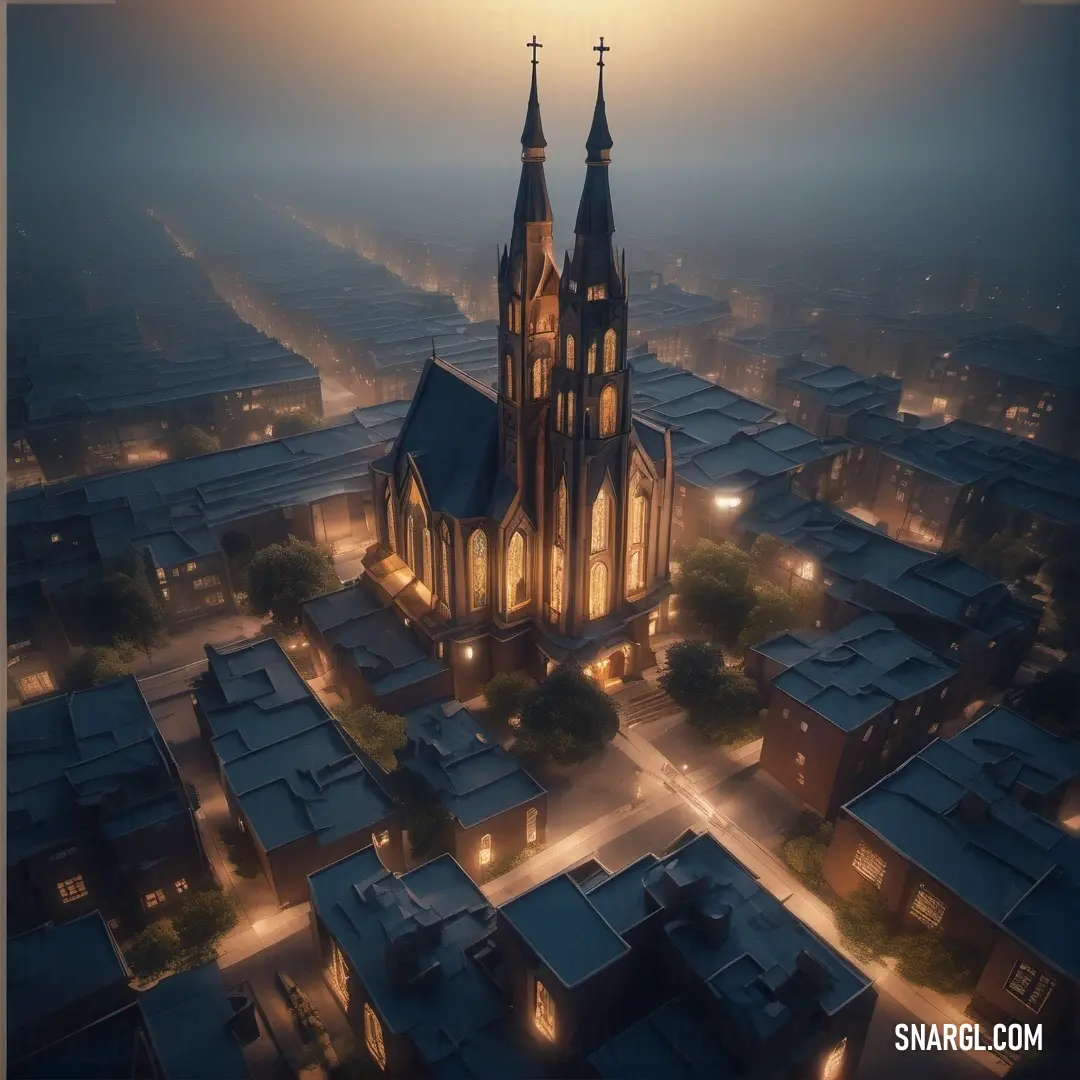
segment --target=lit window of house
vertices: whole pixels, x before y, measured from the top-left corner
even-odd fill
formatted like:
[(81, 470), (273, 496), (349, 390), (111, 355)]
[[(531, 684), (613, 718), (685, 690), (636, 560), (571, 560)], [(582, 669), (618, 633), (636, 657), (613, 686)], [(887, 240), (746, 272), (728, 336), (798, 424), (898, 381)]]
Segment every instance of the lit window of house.
[(203, 605), (209, 607), (221, 605), (225, 603), (224, 593), (220, 590), (213, 593), (205, 595), (202, 599)]
[(478, 859), (479, 865), (481, 868), (489, 866), (492, 860), (492, 838), (491, 834), (486, 834), (480, 839)]
[(488, 548), (486, 535), (482, 529), (477, 529), (472, 534), (470, 540), (470, 571), (472, 607), (476, 608), (484, 606), (487, 602), (488, 574)]
[(615, 331), (609, 328), (605, 333), (603, 341), (603, 371), (606, 373), (614, 372), (616, 367), (617, 339)]
[(157, 579), (159, 583), (164, 583), (166, 580), (166, 573), (164, 569), (159, 567), (156, 572)]
[(607, 295), (606, 284), (588, 285), (587, 294), (587, 301), (604, 300)]
[(47, 670), (23, 677), (19, 681), (20, 690), (23, 698), (30, 698), (54, 692), (56, 688), (51, 675)]
[(507, 608), (511, 609), (524, 605), (528, 600), (528, 594), (526, 576), (525, 535), (519, 530), (513, 534), (507, 548), (506, 564), (507, 568)]
[(574, 335), (567, 335), (565, 342), (564, 357), (566, 369), (574, 370), (576, 363), (576, 345)]
[(538, 820), (538, 811), (536, 807), (531, 807), (527, 810), (526, 817), (526, 842), (530, 844), (537, 842), (538, 830), (537, 822)]
[(948, 687), (943, 687), (939, 695), (942, 700), (947, 696), (948, 691)]
[(188, 890), (189, 886), (186, 879), (182, 878), (174, 881), (174, 887), (178, 893), (182, 893)]
[(795, 761), (798, 766), (804, 766), (806, 758), (803, 753), (800, 752), (795, 754)]
[(825, 1060), (822, 1072), (822, 1080), (837, 1080), (842, 1074), (846, 1056), (847, 1039), (844, 1038), (831, 1050)]
[(59, 533), (52, 533), (51, 536), (51, 543), (56, 544), (60, 542), (61, 536)]
[(614, 385), (608, 385), (603, 390), (600, 397), (599, 430), (599, 438), (605, 438), (614, 434), (617, 426), (617, 395)]
[(797, 576), (804, 580), (813, 581), (815, 576), (815, 564), (813, 560), (804, 560), (798, 566), (796, 572)]
[(799, 726), (802, 732), (806, 732), (808, 729), (808, 725), (806, 721), (801, 721)]
[(188, 573), (192, 573), (196, 571), (197, 567), (197, 562), (188, 562), (186, 565), (186, 570)]
[(535, 1000), (534, 1021), (537, 1028), (545, 1037), (552, 1041), (556, 1039), (556, 1014), (554, 1002), (546, 987), (538, 979), (535, 984)]
[(597, 365), (597, 357), (598, 349), (596, 341), (594, 340), (589, 342), (587, 349), (587, 374), (595, 374)]
[(174, 578), (179, 578), (181, 572), (180, 567), (174, 567), (171, 571), (171, 576)]
[(946, 908), (944, 902), (920, 885), (909, 908), (909, 914), (930, 929), (936, 929), (942, 922)]
[(379, 833), (371, 835), (375, 847), (383, 847), (389, 844), (390, 840), (390, 835), (388, 830), (384, 830)]
[(88, 890), (85, 884), (83, 876), (80, 874), (56, 884), (63, 904), (72, 903), (88, 896)]
[(148, 909), (151, 909), (166, 903), (166, 895), (164, 890), (158, 889), (144, 894), (143, 899), (144, 906)]
[(382, 1026), (380, 1021), (369, 1004), (365, 1001), (363, 1009), (365, 1044), (373, 1059), (382, 1070), (386, 1068), (386, 1054)]
[(922, 704), (915, 706), (914, 715), (919, 716), (922, 710)]
[(798, 773), (796, 776), (796, 782), (800, 785), (804, 785), (805, 781), (804, 777), (802, 773)]
[(928, 726), (928, 734), (934, 734), (938, 730), (940, 726), (940, 722), (935, 722)]
[(1040, 1013), (1056, 984), (1056, 980), (1026, 963), (1017, 961), (1003, 989), (1036, 1014)]
[(884, 879), (886, 864), (884, 860), (865, 844), (859, 843), (853, 858), (852, 866), (859, 874), (876, 887), (880, 887)]

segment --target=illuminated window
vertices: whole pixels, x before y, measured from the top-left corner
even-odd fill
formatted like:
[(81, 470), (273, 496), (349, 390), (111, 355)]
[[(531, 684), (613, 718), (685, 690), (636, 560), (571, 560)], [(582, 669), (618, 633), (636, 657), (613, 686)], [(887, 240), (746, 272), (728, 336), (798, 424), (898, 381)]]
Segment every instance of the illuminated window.
[(930, 929), (936, 929), (942, 922), (946, 908), (944, 902), (921, 886), (919, 887), (909, 909), (909, 914)]
[(575, 423), (575, 392), (572, 390), (568, 392), (567, 403), (567, 425), (566, 432), (568, 436), (573, 436)]
[(393, 553), (397, 553), (397, 545), (394, 503), (392, 493), (388, 487), (386, 495), (386, 521), (387, 539), (389, 550)]
[(595, 374), (597, 365), (597, 344), (595, 340), (589, 342), (587, 350), (587, 374)]
[(143, 899), (144, 906), (149, 909), (165, 904), (166, 900), (166, 895), (164, 890), (158, 889), (144, 894)]
[(846, 1055), (847, 1038), (843, 1038), (830, 1052), (826, 1058), (822, 1072), (822, 1080), (838, 1080), (842, 1073)]
[(805, 756), (802, 752), (795, 754), (795, 761), (798, 766), (802, 766), (805, 765)]
[(1016, 419), (1017, 415), (1017, 407), (1013, 406), (1006, 410), (1005, 415), (1005, 419)]
[(610, 497), (605, 489), (601, 488), (598, 492), (592, 506), (591, 519), (591, 541), (590, 550), (591, 554), (598, 554), (604, 552), (608, 546)]
[(470, 540), (470, 573), (472, 604), (473, 608), (483, 607), (487, 602), (488, 582), (488, 547), (486, 535), (482, 529), (477, 529), (472, 534)]
[(557, 397), (556, 416), (556, 429), (560, 432), (564, 432), (566, 420), (566, 396), (564, 392), (560, 392)]
[(852, 866), (859, 874), (876, 887), (880, 888), (883, 881), (886, 867), (885, 861), (865, 844), (860, 843), (857, 848), (853, 859)]
[(225, 597), (223, 591), (220, 590), (213, 593), (207, 594), (202, 597), (202, 604), (209, 607), (221, 605), (225, 603)]
[(564, 566), (565, 558), (563, 548), (555, 544), (552, 548), (551, 559), (551, 594), (550, 599), (551, 621), (555, 622), (562, 613), (564, 600)]
[(1014, 966), (1009, 978), (1003, 987), (1007, 992), (1036, 1014), (1040, 1013), (1056, 984), (1056, 980), (1040, 972), (1031, 965), (1018, 961)]
[(344, 956), (337, 942), (331, 937), (330, 942), (330, 962), (327, 972), (328, 982), (341, 1003), (344, 1010), (348, 1010), (350, 997), (349, 986), (350, 972)]
[(513, 380), (513, 364), (511, 355), (507, 354), (504, 360), (505, 395), (512, 399), (514, 395)]
[(57, 888), (63, 903), (72, 903), (88, 896), (88, 890), (84, 882), (83, 876), (81, 874), (57, 883)]
[(576, 343), (573, 335), (567, 335), (565, 342), (565, 365), (567, 369), (574, 370), (576, 365)]
[(615, 372), (616, 364), (617, 340), (614, 329), (608, 329), (605, 333), (603, 341), (603, 369), (605, 373)]
[(382, 1025), (369, 1003), (364, 1002), (364, 1026), (365, 1044), (374, 1061), (378, 1064), (381, 1069), (386, 1069), (386, 1056)]
[(590, 301), (605, 299), (607, 295), (606, 284), (590, 285), (587, 290), (587, 300)]
[(431, 532), (425, 523), (422, 531), (423, 545), (423, 580), (429, 589), (433, 589), (434, 585), (433, 564), (433, 545)]
[(538, 811), (536, 807), (530, 807), (526, 813), (526, 843), (531, 844), (537, 842), (538, 830), (537, 822), (538, 820)]
[(603, 438), (613, 435), (616, 428), (617, 398), (615, 389), (613, 385), (607, 385), (602, 392), (600, 398), (599, 436)]
[(489, 866), (492, 860), (492, 838), (491, 834), (486, 834), (481, 837), (479, 846), (478, 859), (479, 864), (481, 868)]
[(608, 611), (608, 573), (607, 566), (602, 561), (598, 561), (593, 564), (590, 575), (590, 587), (589, 610), (590, 618), (595, 620), (604, 617)]
[(830, 479), (835, 481), (840, 478), (843, 462), (843, 456), (837, 455), (833, 460), (830, 472)]
[(440, 555), (441, 567), (440, 590), (442, 601), (449, 606), (450, 602), (450, 540), (448, 526), (443, 522), (440, 528)]
[(642, 553), (640, 549), (633, 549), (628, 560), (627, 581), (627, 592), (631, 595), (642, 590), (644, 586), (644, 573)]
[(556, 544), (564, 545), (566, 538), (568, 503), (567, 489), (564, 477), (560, 482), (555, 504), (554, 540)]
[(186, 565), (186, 570), (188, 573), (192, 573), (196, 571), (197, 567), (197, 562), (188, 562)]
[(20, 691), (23, 698), (35, 697), (54, 692), (56, 688), (51, 675), (47, 670), (23, 677), (19, 681)]
[(390, 834), (388, 830), (383, 830), (377, 834), (372, 834), (373, 845), (378, 848), (384, 847), (388, 845), (390, 841)]
[(644, 543), (646, 527), (647, 501), (643, 495), (638, 494), (633, 497), (631, 508), (631, 543), (636, 545)]
[(533, 361), (532, 368), (532, 395), (534, 399), (539, 399), (543, 397), (544, 393), (544, 364), (542, 358), (538, 358)]
[(520, 306), (516, 301), (512, 301), (509, 310), (509, 321), (511, 333), (519, 333), (521, 328), (520, 317)]
[(537, 979), (535, 986), (535, 1002), (534, 1021), (537, 1028), (545, 1037), (552, 1041), (556, 1039), (556, 1011), (552, 997), (544, 985)]
[(527, 594), (525, 564), (525, 536), (520, 530), (513, 534), (507, 549), (507, 608), (515, 608), (527, 602)]
[(216, 574), (195, 579), (192, 583), (194, 589), (198, 590), (202, 590), (220, 585), (220, 576)]
[(796, 569), (796, 574), (799, 578), (804, 580), (813, 581), (815, 577), (816, 567), (813, 560), (805, 560), (800, 563)]
[(158, 582), (163, 584), (166, 580), (166, 574), (164, 568), (158, 568), (156, 572)]
[(175, 881), (174, 886), (178, 893), (182, 893), (188, 890), (189, 886), (186, 880), (182, 878)]

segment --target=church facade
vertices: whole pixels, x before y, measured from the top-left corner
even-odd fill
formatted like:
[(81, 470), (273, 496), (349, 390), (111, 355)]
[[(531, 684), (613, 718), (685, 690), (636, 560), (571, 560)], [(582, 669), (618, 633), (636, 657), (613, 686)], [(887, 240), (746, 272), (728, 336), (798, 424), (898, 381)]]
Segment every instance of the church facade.
[(603, 91), (604, 46), (601, 40), (598, 93), (587, 148), (586, 175), (576, 221), (574, 251), (565, 255), (561, 274), (552, 255), (553, 217), (544, 173), (545, 145), (538, 100), (535, 41), (530, 95), (522, 140), (522, 166), (511, 237), (498, 259), (500, 374), (495, 392), (432, 355), (392, 451), (372, 467), (378, 542), (364, 562), (369, 580), (454, 672), (455, 694), (462, 701), (474, 696), (497, 671), (525, 670), (537, 678), (571, 659), (601, 682), (636, 674), (654, 662), (649, 636), (665, 624), (674, 477), (670, 436), (666, 430), (633, 415), (626, 349), (629, 297), (624, 254), (616, 256), (609, 179), (611, 140)]

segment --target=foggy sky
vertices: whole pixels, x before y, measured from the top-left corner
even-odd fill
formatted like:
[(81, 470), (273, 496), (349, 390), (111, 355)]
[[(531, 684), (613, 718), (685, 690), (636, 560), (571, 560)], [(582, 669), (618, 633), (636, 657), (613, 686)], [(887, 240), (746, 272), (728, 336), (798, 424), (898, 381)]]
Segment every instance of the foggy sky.
[(420, 0), (394, 5), (366, 0), (123, 0), (114, 7), (13, 7), (9, 14), (9, 167), (41, 177), (97, 170), (131, 175), (149, 168), (264, 177), (311, 174), (354, 179), (358, 199), (382, 200), (387, 217), (434, 231), (451, 218), (483, 228), (494, 204), (510, 212), (529, 75), (527, 40), (535, 32), (541, 42), (540, 91), (556, 215), (573, 218), (595, 88), (594, 44), (601, 32), (611, 46), (605, 78), (612, 134), (617, 223), (636, 222), (638, 233), (687, 226), (687, 215), (706, 212), (750, 228), (842, 219), (850, 229), (868, 221), (901, 231), (920, 221), (930, 234), (949, 226), (975, 233), (983, 224), (1056, 235), (1074, 224), (1066, 218), (1069, 168), (1075, 166), (1077, 9), (1021, 7), (1019, 0), (664, 0), (518, 0)]

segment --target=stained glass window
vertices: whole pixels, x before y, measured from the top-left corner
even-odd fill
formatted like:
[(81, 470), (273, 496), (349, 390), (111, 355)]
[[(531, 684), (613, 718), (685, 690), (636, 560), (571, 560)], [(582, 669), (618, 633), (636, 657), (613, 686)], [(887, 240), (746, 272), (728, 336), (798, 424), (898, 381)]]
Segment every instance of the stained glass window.
[(328, 981), (342, 1004), (343, 1009), (347, 1012), (349, 1005), (349, 971), (343, 953), (335, 940), (331, 938), (330, 943), (330, 963), (328, 971)]
[(490, 865), (492, 858), (492, 838), (491, 834), (485, 834), (480, 840), (478, 861), (481, 868)]
[(628, 592), (637, 592), (644, 588), (642, 552), (640, 548), (635, 548), (631, 553), (629, 559), (627, 581)]
[(597, 554), (606, 550), (608, 545), (609, 525), (609, 506), (610, 500), (606, 490), (602, 488), (597, 494), (592, 506), (591, 527), (591, 554)]
[(380, 1022), (369, 1003), (365, 1002), (363, 1011), (364, 1021), (365, 1044), (372, 1057), (382, 1070), (386, 1068), (386, 1054), (382, 1027)]
[(391, 492), (388, 488), (386, 496), (386, 526), (388, 547), (391, 552), (397, 553), (397, 544), (394, 500)]
[(565, 476), (561, 481), (556, 497), (554, 539), (556, 544), (565, 545), (568, 504)]
[(643, 495), (638, 494), (633, 497), (632, 506), (631, 533), (631, 544), (644, 544), (645, 535), (647, 501)]
[(566, 404), (566, 393), (560, 392), (557, 399), (556, 420), (556, 427), (559, 432), (563, 432), (565, 428)]
[(450, 557), (449, 532), (445, 523), (441, 526), (440, 535), (441, 576), (440, 587), (441, 598), (449, 607), (450, 601)]
[(512, 399), (514, 395), (513, 380), (513, 364), (511, 355), (507, 354), (505, 357), (505, 396)]
[(551, 594), (550, 605), (554, 622), (563, 611), (564, 591), (564, 552), (562, 547), (553, 545), (551, 557)]
[(538, 979), (535, 985), (536, 997), (535, 1004), (534, 1019), (537, 1029), (547, 1038), (554, 1041), (556, 1036), (556, 1018), (554, 1002), (545, 986)]
[(615, 371), (616, 365), (616, 332), (612, 329), (608, 329), (604, 335), (603, 352), (603, 369), (605, 373), (610, 373)]
[(486, 535), (482, 529), (477, 529), (472, 534), (470, 540), (470, 571), (472, 602), (473, 608), (482, 607), (487, 603), (488, 583), (488, 547)]
[(574, 370), (576, 365), (576, 343), (573, 335), (567, 335), (565, 342), (565, 366), (570, 370)]
[(822, 1073), (822, 1080), (836, 1080), (841, 1076), (846, 1056), (847, 1039), (843, 1038), (830, 1052), (825, 1061)]
[(566, 432), (568, 436), (573, 436), (574, 432), (575, 418), (575, 392), (572, 390), (568, 392), (567, 405), (567, 423)]
[(532, 395), (534, 399), (540, 399), (543, 395), (543, 366), (542, 362), (539, 358), (533, 361), (532, 368)]
[(433, 548), (431, 530), (425, 525), (422, 530), (423, 538), (423, 568), (422, 579), (429, 589), (433, 590), (434, 586), (433, 561)]
[(538, 811), (536, 807), (530, 807), (526, 813), (526, 842), (530, 844), (536, 843), (538, 832), (537, 824), (538, 816)]
[(419, 577), (422, 542), (421, 532), (422, 524), (419, 517), (414, 508), (410, 508), (408, 515), (407, 550), (407, 561), (415, 577)]
[(607, 437), (615, 433), (616, 425), (617, 401), (615, 386), (607, 385), (602, 392), (600, 399), (600, 429), (599, 434), (601, 438)]
[(589, 342), (587, 353), (587, 374), (593, 374), (596, 372), (597, 360), (597, 344), (595, 340)]
[(515, 608), (526, 602), (527, 598), (525, 574), (525, 538), (521, 531), (516, 531), (509, 542), (507, 553), (507, 608)]
[(589, 610), (590, 618), (595, 620), (604, 617), (608, 610), (608, 572), (606, 564), (601, 561), (595, 561), (592, 567), (590, 575), (590, 587)]

